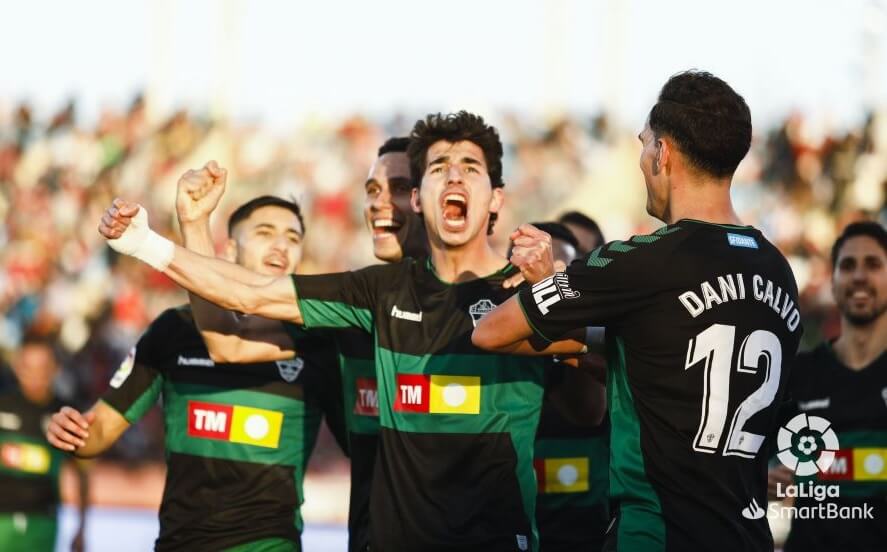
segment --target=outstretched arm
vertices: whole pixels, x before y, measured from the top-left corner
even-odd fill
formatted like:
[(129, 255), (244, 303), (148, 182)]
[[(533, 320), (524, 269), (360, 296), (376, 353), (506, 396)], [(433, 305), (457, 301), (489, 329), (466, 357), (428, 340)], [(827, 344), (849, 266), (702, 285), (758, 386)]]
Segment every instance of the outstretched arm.
[[(256, 316), (242, 316), (213, 304), (194, 293), (189, 293), (193, 316), (211, 357), (215, 362), (230, 363), (264, 362), (292, 358), (295, 354), (291, 339), (282, 324), (278, 321)], [(209, 221), (226, 187), (227, 171), (211, 160), (201, 169), (187, 171), (178, 181), (176, 201), (176, 210), (185, 248), (207, 257), (215, 255)]]
[(123, 254), (134, 256), (165, 274), (182, 287), (226, 309), (273, 319), (302, 323), (295, 290), (289, 276), (274, 278), (260, 275), (231, 262), (195, 253), (177, 245), (153, 232), (148, 225), (147, 212), (140, 205), (117, 198), (102, 218), (99, 231), (108, 241), (109, 246)]

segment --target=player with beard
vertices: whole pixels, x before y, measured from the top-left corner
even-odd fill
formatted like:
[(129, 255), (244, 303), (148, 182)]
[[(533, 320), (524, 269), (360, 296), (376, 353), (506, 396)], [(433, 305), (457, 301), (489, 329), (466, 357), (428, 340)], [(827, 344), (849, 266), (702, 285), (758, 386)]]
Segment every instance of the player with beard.
[[(471, 331), (482, 317), (514, 292), (501, 286), (517, 270), (491, 248), (487, 237), (504, 200), (501, 159), (503, 150), (496, 131), (479, 117), (462, 111), (452, 115), (431, 115), (414, 126), (408, 151), (414, 188), (411, 199), (412, 209), (423, 216), (430, 247), (430, 258), (372, 267), (355, 272), (287, 278), (266, 278), (238, 266), (180, 248), (150, 230), (144, 208), (118, 199), (102, 218), (100, 231), (115, 249), (143, 260), (185, 287), (228, 309), (311, 327), (356, 327), (373, 335), (381, 429), (381, 439), (371, 493), (371, 547), (380, 550), (536, 550), (537, 546), (534, 524), (535, 486), (532, 463), (532, 444), (541, 402), (543, 360), (511, 354), (488, 354), (471, 345)], [(225, 325), (204, 330), (243, 339), (254, 316), (227, 316)], [(578, 348), (570, 342), (545, 350), (549, 355)], [(244, 343), (239, 354), (253, 354)]]
[[(887, 359), (887, 232), (877, 222), (859, 222), (848, 225), (832, 248), (832, 292), (841, 315), (841, 333), (839, 337), (797, 357), (789, 391), (795, 411), (827, 419), (837, 436), (840, 447), (828, 471), (801, 480), (813, 480), (817, 485), (840, 485), (840, 497), (826, 499), (843, 507), (870, 506), (873, 519), (794, 519), (784, 550), (789, 551), (866, 551), (883, 549), (887, 536)], [(793, 471), (782, 465), (770, 471), (771, 495), (775, 497), (777, 483), (784, 489), (794, 482)], [(813, 498), (798, 497), (794, 507), (815, 506), (819, 503)]]
[[(94, 457), (110, 447), (131, 424), (136, 422), (161, 398), (166, 431), (167, 478), (160, 510), (160, 535), (156, 542), (156, 550), (261, 550), (267, 552), (300, 551), (302, 484), (323, 414), (334, 434), (344, 447), (344, 425), (337, 367), (331, 344), (294, 328), (287, 343), (295, 342), (300, 356), (277, 361), (236, 363), (207, 351), (188, 305), (164, 311), (150, 326), (112, 378), (107, 392), (91, 410), (83, 414), (67, 406), (56, 412), (46, 434), (51, 445), (80, 457)], [(225, 259), (270, 278), (292, 274), (301, 259), (304, 225), (298, 204), (276, 197), (260, 196), (237, 208), (229, 219)], [(198, 171), (188, 171), (178, 182), (177, 213), (187, 240), (202, 240), (203, 210), (188, 197), (208, 178), (223, 179), (224, 173), (213, 163)], [(273, 342), (262, 346), (274, 349)]]
[(785, 257), (755, 228), (741, 225), (730, 200), (731, 177), (751, 145), (751, 116), (746, 102), (726, 82), (706, 72), (691, 71), (675, 75), (665, 83), (639, 137), (642, 147), (639, 163), (647, 188), (647, 212), (667, 224), (653, 233), (601, 246), (560, 273), (554, 271), (550, 239), (531, 227), (520, 227), (513, 258), (531, 286), (498, 307), (478, 324), (473, 336), (475, 344), (492, 351), (511, 351), (556, 343), (567, 335), (575, 341), (591, 326), (606, 327), (608, 404), (611, 427), (610, 496), (616, 514), (603, 549), (624, 551), (749, 550), (773, 549), (773, 540), (765, 517), (746, 514), (766, 501), (767, 459), (765, 439), (776, 428), (777, 412), (801, 335), (796, 283)]

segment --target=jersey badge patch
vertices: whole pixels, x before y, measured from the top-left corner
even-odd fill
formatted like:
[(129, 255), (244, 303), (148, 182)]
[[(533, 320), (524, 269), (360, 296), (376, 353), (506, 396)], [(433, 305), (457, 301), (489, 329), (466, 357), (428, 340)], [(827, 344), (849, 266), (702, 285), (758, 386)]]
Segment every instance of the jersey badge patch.
[(288, 383), (293, 383), (298, 377), (301, 372), (304, 368), (304, 360), (299, 357), (286, 360), (280, 360), (276, 361), (279, 373), (282, 379)]
[(728, 244), (734, 247), (740, 247), (754, 249), (758, 249), (758, 243), (753, 237), (732, 233), (727, 233)]
[(130, 351), (125, 359), (121, 363), (111, 379), (110, 384), (111, 387), (117, 389), (124, 383), (131, 373), (134, 365), (134, 360), (136, 352), (136, 348), (134, 346)]
[(188, 435), (192, 437), (225, 441), (269, 448), (278, 448), (283, 418), (282, 412), (244, 406), (188, 401)]
[(37, 445), (25, 443), (4, 443), (0, 449), (0, 463), (8, 468), (29, 473), (44, 474), (50, 470), (51, 458), (47, 448)]
[(587, 492), (589, 488), (589, 457), (576, 457), (574, 458), (538, 458), (534, 460), (534, 468), (537, 475), (538, 493), (572, 493)]
[(0, 412), (0, 430), (17, 431), (22, 427), (22, 419), (17, 414), (10, 412)]
[(462, 376), (411, 374), (398, 374), (394, 410), (400, 412), (408, 412), (438, 414), (479, 414), (481, 401), (481, 378), (476, 376)]
[(356, 378), (355, 383), (355, 402), (353, 412), (358, 415), (367, 416), (379, 416), (378, 406), (377, 380), (373, 378)]
[(482, 299), (469, 307), (469, 314), (471, 315), (474, 327), (475, 327), (481, 318), (493, 310), (496, 306), (490, 299)]

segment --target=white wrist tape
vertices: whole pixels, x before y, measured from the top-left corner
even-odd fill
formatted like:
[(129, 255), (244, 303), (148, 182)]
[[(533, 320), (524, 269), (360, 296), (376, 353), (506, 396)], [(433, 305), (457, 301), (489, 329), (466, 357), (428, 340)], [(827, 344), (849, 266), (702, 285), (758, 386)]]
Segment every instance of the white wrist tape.
[(148, 224), (148, 215), (146, 209), (140, 206), (139, 210), (120, 238), (107, 240), (108, 245), (117, 252), (134, 257), (148, 264), (158, 271), (164, 271), (173, 259), (175, 248), (174, 243), (151, 230)]

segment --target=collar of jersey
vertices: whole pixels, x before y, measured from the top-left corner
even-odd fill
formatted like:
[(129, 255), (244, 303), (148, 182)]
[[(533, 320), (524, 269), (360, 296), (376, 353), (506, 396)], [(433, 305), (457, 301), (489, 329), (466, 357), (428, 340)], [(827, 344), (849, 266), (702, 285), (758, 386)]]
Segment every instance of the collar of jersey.
[(750, 230), (755, 230), (754, 226), (748, 225), (737, 225), (717, 223), (688, 218), (683, 218), (676, 222), (676, 225), (682, 222), (692, 222), (712, 226), (722, 227), (731, 229)]
[(426, 267), (431, 274), (443, 285), (450, 286), (469, 284), (478, 280), (483, 280), (498, 276), (505, 276), (515, 268), (509, 261), (503, 267), (491, 274), (473, 279), (468, 281), (455, 283), (453, 282), (447, 282), (441, 279), (437, 273), (429, 255), (426, 259)]

